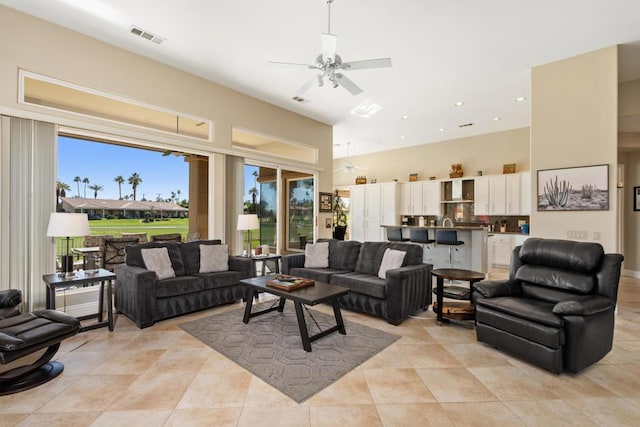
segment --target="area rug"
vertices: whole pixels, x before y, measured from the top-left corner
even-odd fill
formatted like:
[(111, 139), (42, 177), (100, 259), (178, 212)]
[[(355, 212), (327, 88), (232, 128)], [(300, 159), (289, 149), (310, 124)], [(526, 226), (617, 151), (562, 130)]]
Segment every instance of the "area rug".
[[(282, 314), (276, 311), (252, 318), (247, 325), (242, 322), (244, 308), (181, 324), (182, 329), (252, 373), (300, 404), (400, 338), (399, 336), (345, 320), (346, 336), (336, 332), (312, 342), (312, 352), (303, 351), (300, 334), (293, 304), (288, 301)], [(314, 322), (323, 330), (335, 325), (335, 317), (313, 310), (304, 310), (310, 336), (320, 331)], [(253, 312), (269, 307), (272, 303), (263, 303), (253, 307)]]

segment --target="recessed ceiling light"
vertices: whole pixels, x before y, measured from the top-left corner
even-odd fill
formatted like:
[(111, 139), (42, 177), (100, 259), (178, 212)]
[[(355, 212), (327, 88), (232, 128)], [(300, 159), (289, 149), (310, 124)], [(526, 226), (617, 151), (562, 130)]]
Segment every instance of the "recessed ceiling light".
[(400, 139), (404, 140), (406, 138), (403, 134), (402, 136), (401, 134)]
[(463, 101), (458, 101), (457, 103), (456, 101), (454, 105), (458, 107), (465, 105), (465, 102)]
[(493, 121), (497, 121), (501, 120), (501, 117), (496, 117), (498, 116), (492, 118)]
[(527, 99), (528, 98), (524, 97), (520, 96), (522, 97), (518, 97), (514, 100), (517, 102), (521, 102)]
[(439, 133), (440, 132), (444, 132), (445, 130), (445, 128), (438, 128)]
[(402, 120), (406, 120), (410, 117), (407, 115), (402, 115), (401, 118)]

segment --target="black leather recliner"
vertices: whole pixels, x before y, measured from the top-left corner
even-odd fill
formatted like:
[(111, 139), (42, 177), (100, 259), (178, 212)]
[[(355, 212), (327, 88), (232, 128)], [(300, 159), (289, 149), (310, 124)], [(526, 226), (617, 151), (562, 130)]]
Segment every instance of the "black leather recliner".
[(624, 257), (619, 254), (605, 254), (601, 244), (549, 239), (530, 238), (513, 250), (508, 280), (482, 281), (475, 284), (473, 294), (476, 310), (476, 325), (477, 339), (555, 373), (566, 371), (576, 373), (595, 363), (607, 354), (612, 348), (614, 328), (614, 317), (621, 266)]
[(44, 383), (58, 376), (63, 370), (63, 365), (55, 361), (50, 361), (57, 351), (61, 341), (76, 334), (80, 326), (80, 321), (66, 314), (53, 310), (41, 310), (21, 315), (17, 307), (22, 301), (21, 292), (15, 289), (0, 291), (0, 396), (29, 389)]

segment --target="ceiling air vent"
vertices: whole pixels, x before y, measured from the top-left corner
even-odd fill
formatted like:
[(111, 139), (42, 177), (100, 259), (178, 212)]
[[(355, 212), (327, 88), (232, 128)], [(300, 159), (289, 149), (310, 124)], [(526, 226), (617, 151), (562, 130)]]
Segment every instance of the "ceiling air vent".
[(297, 95), (292, 97), (293, 100), (298, 102), (301, 103), (306, 103), (310, 102), (310, 101), (304, 98)]
[(140, 27), (132, 26), (130, 32), (135, 35), (151, 41), (157, 44), (161, 44), (165, 39), (152, 33), (142, 29)]
[(472, 126), (475, 124), (471, 123), (466, 123), (464, 124), (460, 124), (459, 127), (460, 128)]

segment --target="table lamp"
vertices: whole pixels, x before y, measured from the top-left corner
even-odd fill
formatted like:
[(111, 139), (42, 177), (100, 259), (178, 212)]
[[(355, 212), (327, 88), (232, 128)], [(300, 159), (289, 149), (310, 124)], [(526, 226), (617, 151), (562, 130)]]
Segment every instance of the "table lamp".
[(251, 258), (251, 230), (259, 229), (259, 220), (257, 214), (239, 214), (238, 217), (237, 231), (245, 231), (246, 243), (246, 256)]
[(69, 242), (71, 237), (85, 236), (90, 234), (88, 221), (88, 217), (86, 213), (65, 213), (56, 212), (51, 213), (46, 235), (49, 237), (66, 237), (66, 255), (62, 257), (62, 270), (65, 272), (67, 277), (73, 276), (73, 258), (70, 252)]

